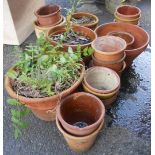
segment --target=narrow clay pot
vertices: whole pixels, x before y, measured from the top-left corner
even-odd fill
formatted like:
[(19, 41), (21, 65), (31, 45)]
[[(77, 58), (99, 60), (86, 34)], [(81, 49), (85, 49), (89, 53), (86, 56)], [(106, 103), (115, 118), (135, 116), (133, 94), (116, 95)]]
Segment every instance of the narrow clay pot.
[(94, 55), (92, 55), (92, 61), (93, 59), (92, 63), (92, 66), (100, 66), (109, 68), (117, 72), (118, 71), (120, 71), (122, 69), (124, 60), (126, 56), (125, 52), (124, 55), (119, 61), (108, 61), (110, 62), (105, 61), (107, 62), (99, 60), (94, 57)]
[(126, 49), (126, 44), (125, 40), (121, 39), (123, 38), (112, 36), (101, 36), (103, 37), (99, 37), (93, 41), (91, 45), (94, 50), (94, 57), (99, 60), (107, 62), (112, 61), (118, 61), (123, 58), (124, 54), (124, 50)]
[[(49, 26), (39, 26), (41, 25), (37, 22), (39, 21), (34, 21), (35, 32), (38, 39), (40, 36), (42, 32), (44, 36), (46, 36), (46, 32), (52, 27), (56, 26), (57, 25)], [(63, 15), (62, 17), (62, 21), (61, 19), (60, 24), (59, 22), (57, 26), (61, 26), (65, 25), (66, 21), (66, 19)]]
[[(80, 24), (81, 25), (79, 26), (84, 26), (89, 28), (93, 30), (95, 29), (99, 22), (99, 18), (93, 14), (85, 12), (77, 12), (73, 14), (72, 17), (77, 18), (77, 19), (83, 17), (84, 16), (89, 17), (95, 20), (94, 21), (93, 23), (84, 24)], [(71, 24), (75, 25), (79, 25), (79, 24), (73, 23)]]
[(61, 15), (60, 11), (61, 7), (57, 5), (52, 4), (50, 5), (46, 5), (42, 7), (41, 7), (33, 13), (35, 14), (37, 18), (39, 23), (40, 23), (41, 26), (49, 26), (58, 25), (56, 24), (60, 23), (61, 19)]
[(101, 130), (103, 126), (103, 122), (101, 122), (101, 123), (97, 129), (92, 133), (86, 136), (78, 137), (80, 136), (74, 136), (70, 134), (66, 131), (65, 130), (62, 126), (57, 117), (56, 118), (56, 123), (57, 127), (59, 130), (63, 135), (71, 150), (72, 149), (74, 151), (79, 152), (83, 152), (87, 151), (91, 148), (95, 141), (97, 136)]
[[(105, 108), (101, 100), (95, 96), (91, 94), (83, 92), (78, 92), (80, 93), (75, 93), (67, 97), (62, 101), (61, 101), (60, 105), (58, 105), (56, 113), (59, 121), (60, 121), (64, 129), (69, 133), (73, 135), (80, 136), (85, 136), (90, 134), (95, 131), (104, 120), (105, 112)], [(80, 127), (81, 124), (82, 127)]]
[[(97, 38), (97, 37), (96, 33), (92, 30), (86, 27), (82, 26), (77, 26), (73, 25), (72, 27), (73, 31), (81, 33), (90, 38), (92, 41)], [(52, 35), (61, 33), (66, 31), (65, 28), (65, 26), (56, 26), (52, 28), (47, 32), (46, 37), (49, 42), (53, 45), (56, 46), (58, 43), (55, 41), (51, 40), (49, 36)], [(67, 47), (72, 47), (72, 49), (76, 50), (78, 45), (74, 45), (64, 44), (62, 45), (64, 50), (66, 50), (69, 48)], [(87, 44), (80, 45), (82, 50), (83, 49), (86, 47), (90, 47), (92, 42), (91, 42)]]
[(134, 39), (133, 35), (132, 35), (129, 33), (121, 31), (111, 31), (113, 32), (109, 32), (108, 35), (116, 36), (121, 38), (125, 40), (127, 44), (126, 50), (127, 49), (131, 49), (132, 47), (133, 42), (134, 44)]
[(98, 93), (106, 94), (111, 93), (118, 89), (120, 86), (120, 78), (116, 72), (111, 69), (105, 67), (95, 66), (97, 67), (92, 67), (86, 70), (86, 72), (84, 76), (84, 81), (83, 79), (85, 86), (86, 84), (86, 87), (95, 92)]
[(149, 42), (149, 36), (147, 32), (143, 29), (138, 26), (130, 24), (124, 23), (119, 23), (113, 22), (111, 23), (104, 24), (96, 28), (95, 32), (97, 33), (98, 37), (104, 36), (108, 34), (109, 32), (116, 31), (122, 31), (127, 32), (134, 36), (135, 41), (134, 42), (132, 46), (132, 49), (128, 50), (125, 50), (126, 56), (125, 63), (126, 61), (127, 67), (132, 64), (133, 60), (141, 54), (146, 48)]
[(76, 89), (81, 83), (82, 82), (85, 70), (85, 67), (83, 66), (80, 77), (79, 78), (71, 87), (66, 90), (65, 90), (58, 95), (54, 95), (49, 97), (39, 98), (27, 98), (23, 96), (17, 95), (14, 91), (11, 84), (10, 79), (7, 75), (5, 78), (5, 88), (8, 94), (13, 98), (17, 99), (23, 104), (27, 107), (31, 109), (37, 117), (41, 119), (46, 121), (50, 121), (54, 120), (55, 116), (52, 115), (55, 113), (55, 109), (56, 107), (60, 102), (60, 100), (72, 93), (76, 90)]

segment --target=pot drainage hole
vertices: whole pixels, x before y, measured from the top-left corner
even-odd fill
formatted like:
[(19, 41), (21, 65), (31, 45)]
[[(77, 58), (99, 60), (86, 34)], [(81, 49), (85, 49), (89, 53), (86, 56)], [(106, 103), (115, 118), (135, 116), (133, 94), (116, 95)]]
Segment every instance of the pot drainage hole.
[(72, 125), (79, 128), (83, 128), (89, 125), (85, 122), (77, 122)]

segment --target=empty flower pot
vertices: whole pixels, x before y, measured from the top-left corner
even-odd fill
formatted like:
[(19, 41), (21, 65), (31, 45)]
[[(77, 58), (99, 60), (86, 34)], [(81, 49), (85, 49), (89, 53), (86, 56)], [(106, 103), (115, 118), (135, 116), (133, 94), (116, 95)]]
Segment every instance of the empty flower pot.
[(83, 81), (87, 88), (88, 88), (94, 92), (99, 93), (106, 94), (111, 93), (117, 90), (120, 86), (120, 78), (116, 72), (111, 69), (105, 67), (95, 66), (97, 67), (92, 67), (88, 69), (87, 70), (84, 76), (84, 80)]
[(80, 93), (75, 93), (67, 97), (62, 101), (61, 102), (57, 108), (57, 114), (56, 112), (59, 121), (60, 121), (64, 129), (69, 133), (73, 135), (80, 136), (85, 136), (90, 134), (95, 131), (104, 120), (105, 110), (105, 108), (101, 100), (95, 96), (91, 94), (83, 92), (78, 92)]
[(93, 20), (93, 22), (80, 24), (74, 23), (72, 20), (73, 24), (74, 25), (78, 25), (87, 27), (93, 30), (95, 29), (99, 22), (99, 21), (98, 17), (90, 13), (84, 12), (77, 12), (73, 14), (72, 17), (72, 18), (79, 19), (83, 17), (87, 17)]
[(126, 56), (125, 52), (124, 55), (120, 60), (116, 61), (112, 61), (106, 62), (108, 61), (102, 61), (95, 58), (93, 54), (92, 57), (92, 61), (93, 59), (92, 64), (94, 66), (100, 66), (109, 68), (117, 72), (118, 71), (120, 71), (122, 69), (124, 60)]
[(129, 33), (121, 31), (111, 31), (113, 32), (109, 32), (108, 35), (116, 36), (121, 38), (125, 40), (127, 44), (126, 50), (127, 49), (133, 48), (132, 47), (133, 42), (134, 44), (134, 39), (133, 35), (132, 35)]
[(147, 32), (143, 29), (138, 26), (130, 24), (124, 23), (120, 23), (112, 22), (110, 23), (104, 24), (96, 28), (95, 32), (96, 32), (98, 37), (104, 36), (108, 34), (109, 32), (116, 31), (122, 31), (127, 32), (134, 36), (135, 41), (134, 42), (131, 49), (125, 49), (126, 57), (125, 61), (127, 65), (126, 67), (130, 67), (128, 66), (131, 65), (134, 59), (140, 55), (146, 48), (149, 42), (149, 36)]
[(56, 124), (58, 129), (63, 135), (71, 150), (72, 149), (74, 151), (79, 152), (83, 152), (87, 151), (91, 148), (95, 141), (97, 136), (101, 130), (102, 129), (104, 122), (103, 124), (103, 120), (97, 129), (92, 133), (86, 136), (78, 137), (80, 136), (73, 136), (73, 135), (68, 133), (63, 127), (57, 117), (56, 118)]
[(118, 37), (112, 36), (101, 36), (103, 37), (99, 37), (93, 41), (91, 45), (94, 50), (94, 57), (99, 60), (107, 62), (112, 61), (118, 61), (123, 58), (124, 54), (124, 50), (126, 49), (126, 43), (124, 39)]
[(46, 5), (42, 7), (41, 7), (33, 13), (36, 15), (38, 21), (41, 26), (52, 26), (57, 24), (60, 23), (61, 19), (61, 15), (60, 11), (61, 7), (57, 5), (51, 4), (47, 5)]

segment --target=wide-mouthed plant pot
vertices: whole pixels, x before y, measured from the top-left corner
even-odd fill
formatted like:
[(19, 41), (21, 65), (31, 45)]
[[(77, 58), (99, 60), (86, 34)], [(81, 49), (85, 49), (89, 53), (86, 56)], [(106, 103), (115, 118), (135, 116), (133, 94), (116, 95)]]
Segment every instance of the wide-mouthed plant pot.
[(120, 71), (122, 69), (124, 60), (125, 60), (126, 55), (124, 52), (124, 55), (120, 60), (116, 61), (112, 61), (106, 62), (108, 61), (102, 61), (95, 58), (93, 54), (92, 56), (92, 66), (100, 66), (109, 68), (117, 72), (118, 71)]
[(12, 98), (17, 99), (23, 104), (27, 107), (31, 109), (37, 117), (43, 120), (47, 121), (51, 121), (55, 119), (55, 115), (54, 115), (56, 107), (60, 102), (60, 100), (72, 93), (74, 92), (81, 83), (82, 82), (85, 70), (85, 67), (83, 66), (79, 79), (69, 88), (63, 91), (58, 95), (54, 95), (49, 97), (39, 98), (29, 98), (19, 95), (18, 96), (14, 90), (13, 90), (10, 79), (7, 75), (5, 78), (5, 88), (7, 92)]
[(93, 20), (93, 22), (89, 23), (79, 24), (72, 22), (73, 25), (78, 25), (87, 27), (93, 30), (95, 29), (99, 22), (99, 18), (93, 14), (85, 12), (77, 12), (73, 14), (72, 17), (72, 18), (79, 19), (83, 17), (87, 17)]
[(138, 57), (146, 48), (149, 42), (149, 36), (147, 32), (143, 29), (138, 26), (130, 24), (124, 23), (118, 23), (112, 22), (110, 23), (104, 24), (96, 28), (95, 32), (96, 32), (98, 37), (104, 36), (108, 34), (109, 32), (116, 31), (122, 31), (127, 32), (134, 36), (135, 41), (134, 42), (132, 46), (132, 49), (126, 50), (125, 49), (126, 57), (125, 61), (127, 65), (126, 67), (128, 68), (136, 57)]
[(101, 36), (103, 37), (99, 37), (93, 41), (91, 45), (94, 50), (94, 54), (93, 52), (95, 58), (99, 60), (107, 62), (112, 61), (118, 61), (123, 58), (124, 54), (124, 50), (126, 49), (126, 44), (125, 40), (124, 40), (121, 38), (113, 36)]
[[(45, 37), (46, 36), (46, 32), (52, 27), (56, 26), (57, 25), (49, 26), (42, 26), (37, 22), (39, 21), (34, 21), (35, 32), (38, 39), (42, 33)], [(60, 24), (59, 22), (57, 26), (61, 26), (65, 25), (66, 21), (66, 19), (63, 15), (62, 17), (62, 21), (61, 19)]]
[(132, 47), (133, 42), (134, 44), (134, 39), (133, 35), (132, 35), (129, 33), (121, 31), (111, 31), (113, 32), (109, 32), (108, 35), (116, 36), (121, 38), (125, 40), (127, 44), (126, 50), (127, 49), (133, 48)]
[[(72, 27), (71, 27), (74, 32), (77, 32), (82, 34), (87, 37), (91, 39), (91, 42), (89, 43), (80, 45), (81, 49), (83, 49), (87, 47), (90, 47), (93, 40), (97, 38), (97, 37), (96, 33), (92, 30), (86, 27), (82, 26), (78, 26), (72, 25)], [(56, 26), (52, 28), (47, 32), (46, 37), (49, 42), (53, 45), (55, 46), (59, 43), (55, 41), (50, 38), (51, 35), (59, 34), (64, 32), (66, 31), (65, 26)], [(74, 45), (64, 44), (62, 45), (64, 50), (66, 50), (69, 48), (67, 47), (72, 47), (72, 49), (76, 50), (78, 45)]]
[(60, 23), (61, 19), (61, 12), (60, 14), (61, 7), (58, 5), (52, 4), (48, 4), (50, 5), (46, 5), (41, 7), (33, 13), (36, 15), (37, 19), (41, 26), (52, 26), (57, 24)]
[(57, 109), (56, 114), (64, 129), (69, 133), (73, 135), (80, 136), (85, 136), (90, 134), (95, 131), (104, 120), (105, 112), (105, 108), (101, 100), (95, 96), (91, 94), (83, 92), (78, 92), (80, 93), (75, 93), (69, 96), (68, 96), (63, 100), (61, 102), (58, 106)]
[(120, 86), (120, 78), (116, 72), (111, 69), (105, 67), (95, 66), (97, 67), (92, 67), (86, 70), (86, 72), (84, 76), (84, 80), (83, 81), (86, 86), (86, 87), (95, 92), (105, 94), (111, 93), (117, 90)]
[(86, 136), (75, 136), (71, 134), (68, 133), (62, 126), (60, 122), (56, 116), (56, 124), (58, 129), (63, 135), (65, 139), (71, 150), (78, 152), (84, 152), (89, 150), (93, 145), (95, 141), (97, 136), (101, 130), (103, 126), (104, 122), (101, 122), (101, 123), (97, 129), (92, 133)]

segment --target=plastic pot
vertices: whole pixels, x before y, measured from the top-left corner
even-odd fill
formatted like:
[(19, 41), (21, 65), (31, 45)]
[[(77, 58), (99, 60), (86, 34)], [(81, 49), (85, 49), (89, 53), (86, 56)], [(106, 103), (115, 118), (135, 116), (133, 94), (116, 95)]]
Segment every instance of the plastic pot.
[(58, 25), (56, 24), (60, 23), (61, 19), (61, 15), (60, 11), (61, 7), (58, 5), (50, 4), (39, 8), (39, 9), (34, 12), (35, 16), (36, 14), (37, 19), (41, 26), (47, 26), (51, 25), (49, 26)]
[(94, 57), (99, 60), (107, 62), (112, 61), (118, 61), (123, 58), (124, 54), (124, 50), (126, 49), (126, 44), (125, 40), (121, 39), (123, 38), (112, 36), (101, 36), (103, 37), (99, 37), (93, 41), (91, 45), (94, 50)]
[(61, 101), (60, 105), (58, 105), (56, 113), (59, 121), (60, 121), (64, 129), (69, 133), (73, 135), (80, 136), (85, 136), (90, 134), (95, 131), (104, 120), (105, 112), (105, 108), (101, 100), (95, 96), (91, 94), (83, 92), (78, 92), (80, 93), (75, 93), (67, 97), (63, 100)]
[(83, 152), (87, 151), (91, 148), (95, 141), (97, 136), (101, 130), (103, 126), (103, 122), (101, 122), (101, 123), (97, 129), (92, 133), (86, 136), (78, 137), (80, 136), (74, 136), (71, 134), (70, 134), (66, 131), (65, 130), (62, 126), (57, 117), (56, 119), (56, 123), (57, 127), (59, 130), (63, 135), (71, 150), (72, 149), (74, 151), (79, 152)]

